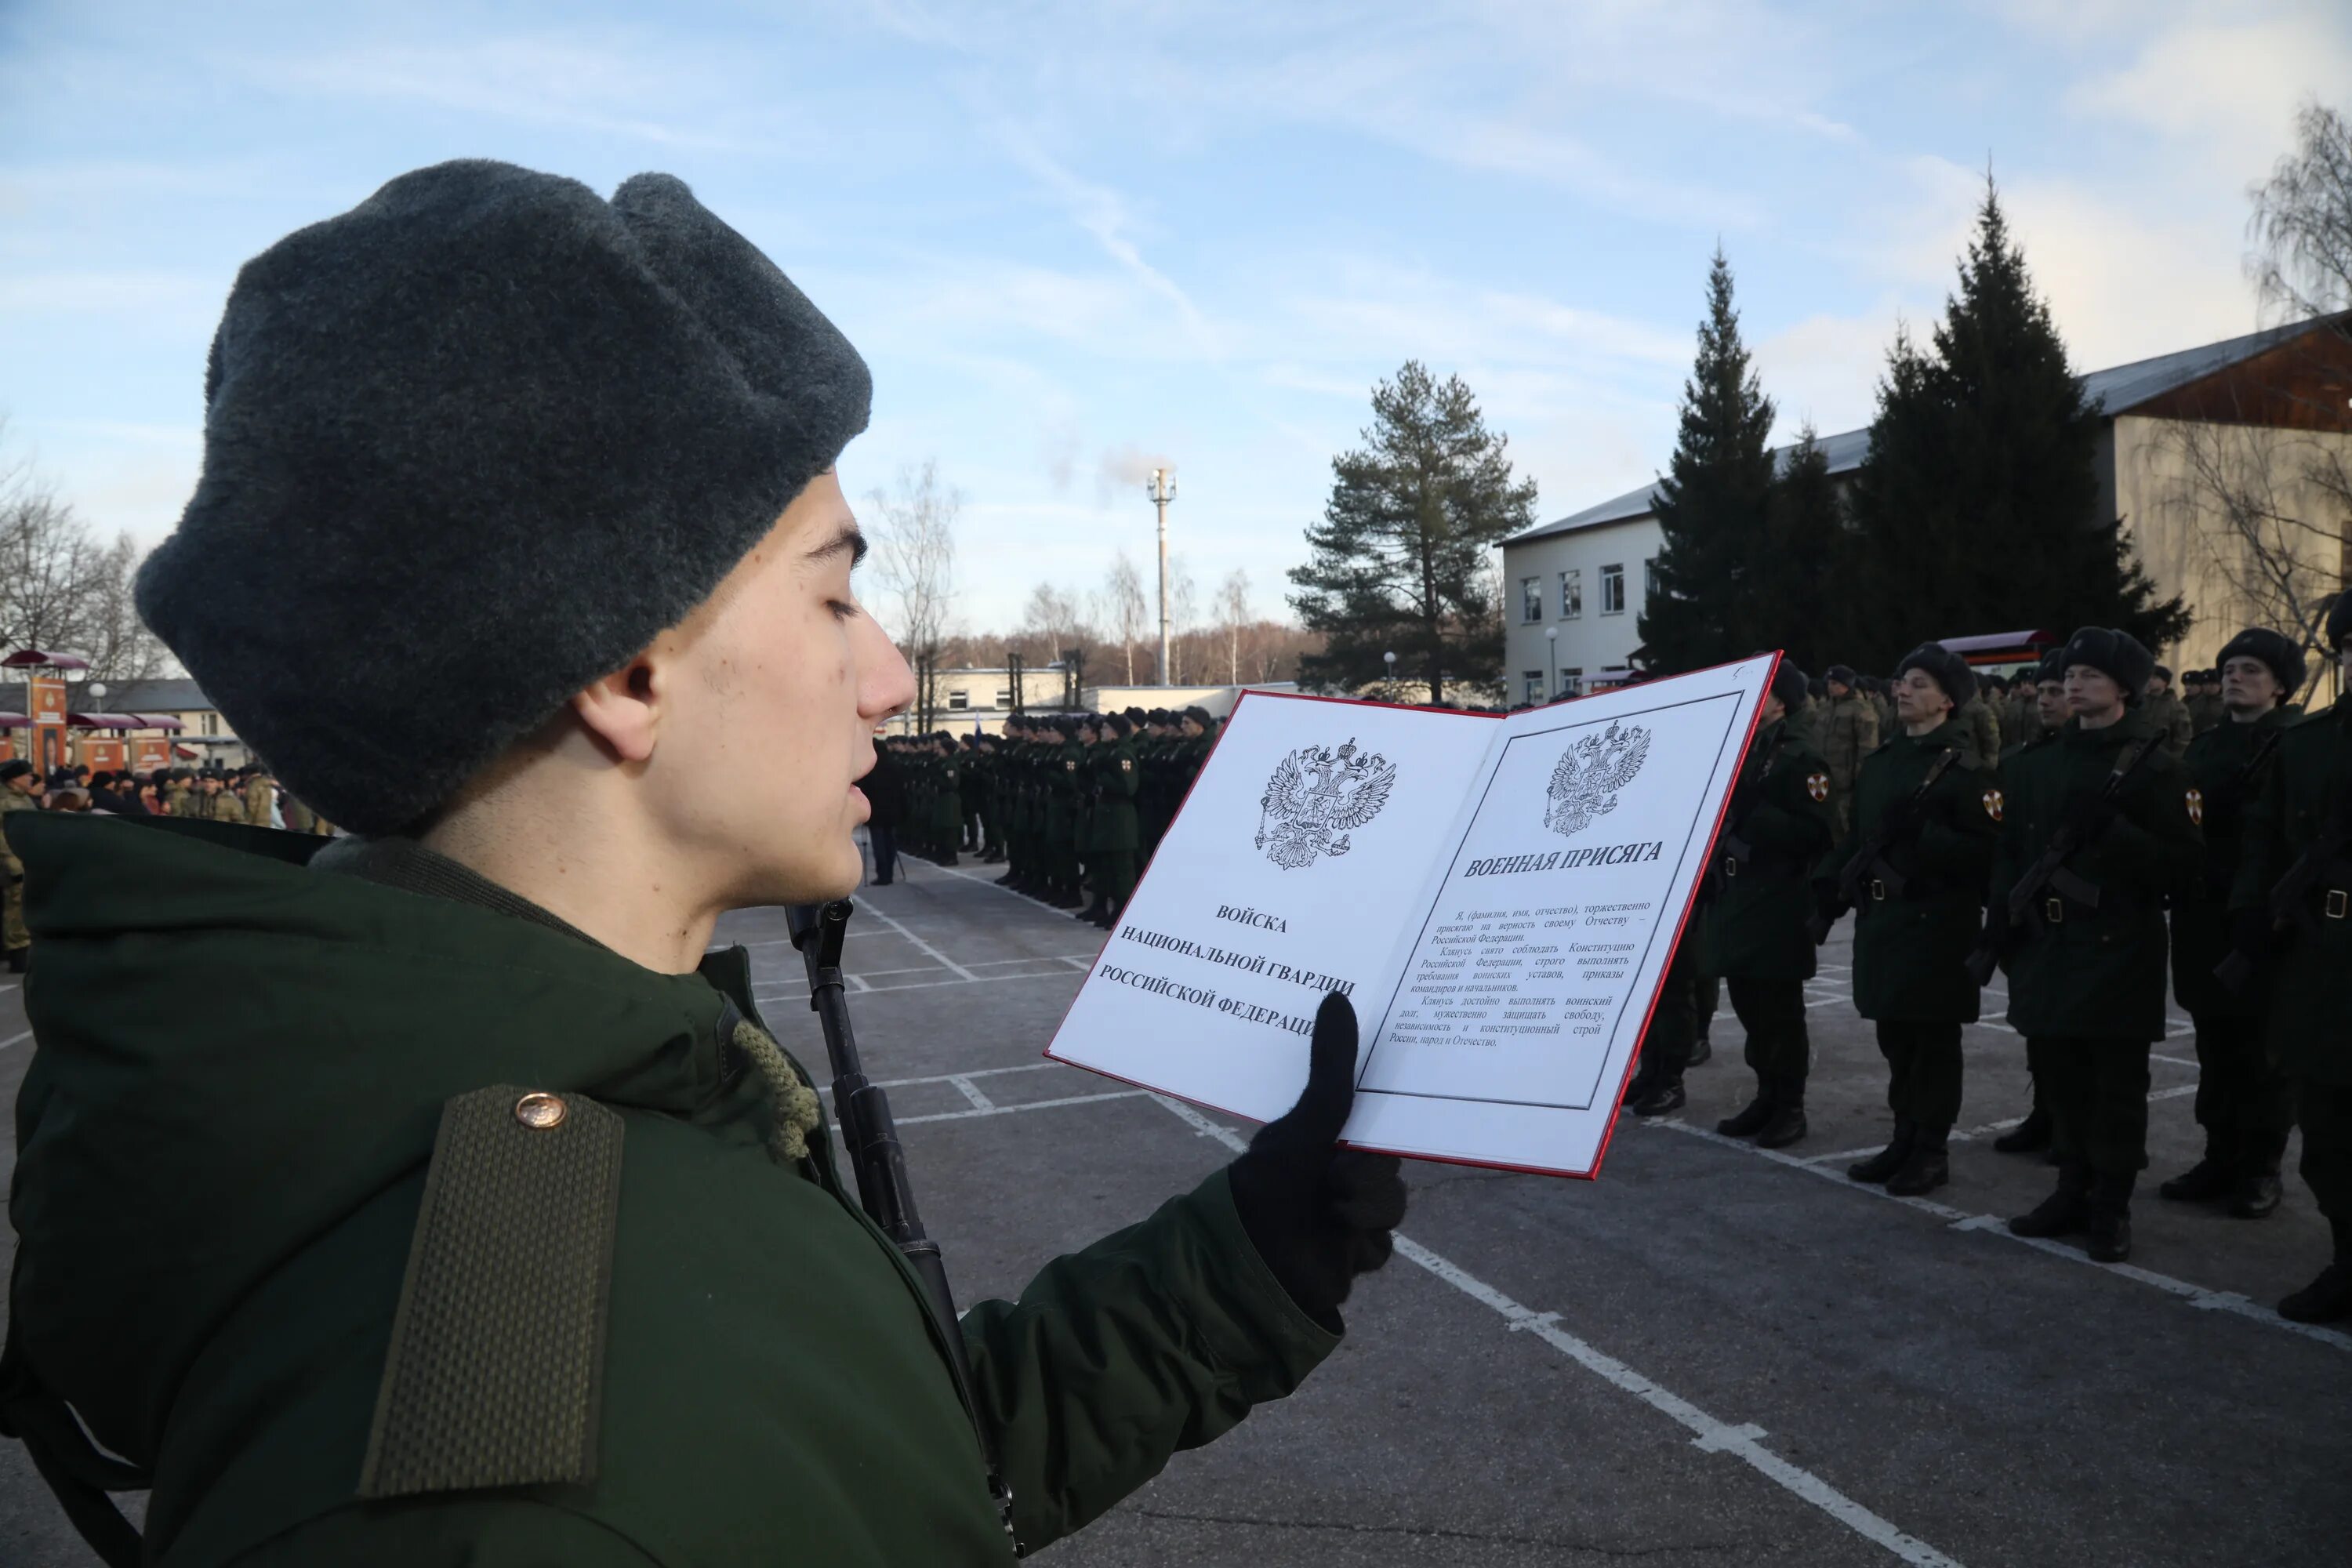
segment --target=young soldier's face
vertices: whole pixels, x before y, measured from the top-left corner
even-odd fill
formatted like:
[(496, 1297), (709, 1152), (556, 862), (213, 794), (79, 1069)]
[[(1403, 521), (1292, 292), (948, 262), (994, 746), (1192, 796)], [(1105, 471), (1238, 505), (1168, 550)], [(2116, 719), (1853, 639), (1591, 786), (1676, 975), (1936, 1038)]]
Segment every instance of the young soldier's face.
[(2053, 729), (2062, 727), (2071, 715), (2063, 683), (2056, 680), (2038, 682), (2035, 692), (2038, 717), (2043, 724)]
[(2283, 696), (2276, 677), (2268, 665), (2258, 659), (2240, 655), (2231, 658), (2222, 667), (2222, 687), (2224, 705), (2232, 711), (2263, 712), (2275, 705)]
[(720, 886), (730, 906), (814, 901), (845, 895), (857, 885), (861, 866), (851, 831), (870, 816), (869, 803), (856, 784), (875, 764), (877, 729), (914, 700), (912, 673), (886, 634), (859, 605), (850, 577), (864, 543), (834, 472), (814, 479), (703, 605), (661, 640), (671, 645), (674, 667), (653, 752), (641, 765), (649, 808), (661, 816), (664, 835)]
[(2070, 665), (2066, 672), (2065, 688), (2069, 710), (2074, 716), (2104, 719), (2120, 711), (2125, 704), (2125, 691), (2122, 686), (2103, 672), (2085, 665)]
[(1912, 668), (1896, 683), (1895, 695), (1898, 719), (1906, 725), (1922, 724), (1939, 721), (1951, 706), (1949, 696), (1924, 668)]

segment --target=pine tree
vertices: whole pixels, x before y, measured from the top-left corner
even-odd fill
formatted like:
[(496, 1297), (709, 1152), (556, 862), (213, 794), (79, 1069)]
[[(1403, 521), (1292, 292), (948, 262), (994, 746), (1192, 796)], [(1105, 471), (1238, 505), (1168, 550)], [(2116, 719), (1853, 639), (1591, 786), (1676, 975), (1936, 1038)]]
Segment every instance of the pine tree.
[(1373, 389), (1373, 423), (1361, 433), (1365, 447), (1334, 458), (1335, 480), (1323, 521), (1305, 531), (1311, 558), (1288, 574), (1297, 590), (1288, 599), (1307, 628), (1328, 637), (1325, 652), (1302, 659), (1302, 680), (1353, 688), (1384, 675), (1383, 653), (1397, 653), (1400, 671), (1426, 680), (1432, 702), (1444, 702), (1446, 682), (1480, 683), (1498, 679), (1502, 654), (1500, 621), (1488, 566), (1494, 546), (1534, 521), (1535, 483), (1514, 480), (1504, 435), (1487, 429), (1470, 389), (1455, 375), (1440, 384), (1420, 362), (1406, 362), (1394, 379)]
[(1808, 674), (1818, 674), (1839, 657), (1832, 648), (1832, 631), (1820, 614), (1822, 598), (1845, 542), (1843, 512), (1827, 457), (1809, 423), (1781, 462), (1768, 500), (1764, 548), (1753, 553), (1743, 596), (1754, 648), (1778, 647)]
[(1683, 394), (1677, 443), (1668, 469), (1655, 487), (1655, 510), (1664, 536), (1654, 585), (1638, 622), (1641, 663), (1654, 671), (1675, 672), (1740, 658), (1769, 641), (1759, 628), (1745, 579), (1766, 531), (1774, 467), (1766, 444), (1774, 416), (1740, 337), (1730, 268), (1719, 246), (1709, 270), (1707, 316), (1699, 328), (1697, 356)]
[(2116, 519), (2096, 515), (2100, 499), (2094, 466), (2101, 417), (2086, 401), (2045, 302), (2037, 296), (1989, 179), (1975, 233), (1928, 354), (1899, 335), (1880, 385), (1869, 453), (1851, 498), (1856, 530), (1837, 596), (1844, 612), (1845, 639), (1839, 657), (1863, 668), (1885, 668), (1922, 639), (2041, 626), (2066, 633), (2082, 625), (2122, 626), (2153, 648), (2184, 632), (2189, 618), (2178, 597), (2159, 603)]

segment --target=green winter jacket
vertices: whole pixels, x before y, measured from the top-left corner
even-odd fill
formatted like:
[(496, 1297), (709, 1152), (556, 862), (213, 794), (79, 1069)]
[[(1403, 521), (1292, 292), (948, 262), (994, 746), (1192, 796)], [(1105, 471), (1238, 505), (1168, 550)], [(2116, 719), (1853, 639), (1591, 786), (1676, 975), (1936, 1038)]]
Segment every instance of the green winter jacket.
[(2155, 742), (2160, 752), (2138, 769), (2117, 802), (2117, 816), (2099, 837), (2070, 857), (2067, 868), (2100, 891), (2097, 909), (2072, 898), (2039, 899), (2008, 950), (2009, 1024), (2023, 1035), (2162, 1040), (2166, 1032), (2166, 899), (2196, 884), (2204, 853), (2185, 770), (2160, 749), (2165, 736), (2135, 707), (2111, 726), (2089, 731), (2071, 720), (2053, 740), (2026, 748), (2012, 758), (2003, 774), (2004, 822), (1993, 868), (1990, 906), (2004, 912), (2011, 887), (2037, 859), (2076, 805), (2096, 795), (2129, 746)]
[[(10, 1363), (0, 1379), (0, 1426), (19, 1434), (68, 1400), (100, 1443), (152, 1479), (147, 1561), (163, 1564), (564, 1565), (1003, 1563), (1012, 1554), (986, 1489), (973, 1422), (914, 1276), (842, 1186), (822, 1130), (800, 1160), (771, 1152), (778, 1068), (759, 1069), (740, 1024), (760, 1027), (741, 948), (714, 953), (688, 975), (646, 971), (446, 861), (460, 886), (425, 892), (307, 865), (322, 840), (240, 827), (60, 815), (10, 826), (26, 865), (38, 953), (26, 1000), (38, 1045), (18, 1101)], [(587, 1479), (362, 1501), (356, 1492), (444, 1104), (491, 1085), (579, 1095), (616, 1111), (623, 1132)], [(995, 1436), (1030, 1549), (1075, 1531), (1259, 1402), (1286, 1394), (1337, 1342), (1290, 1301), (1245, 1238), (1222, 1171), (1138, 1225), (1045, 1266), (1016, 1302), (982, 1301), (962, 1320), (978, 1416)], [(452, 1428), (501, 1417), (457, 1409)]]
[[(2289, 1073), (2302, 1079), (2341, 1088), (2352, 1082), (2352, 849), (2325, 864), (2290, 927), (2269, 999), (2268, 1037)], [(2273, 889), (2342, 815), (2352, 817), (2352, 694), (2285, 729), (2262, 789), (2248, 808), (2242, 856), (2231, 901), (2233, 909), (2269, 908)]]
[[(1816, 952), (1806, 928), (1812, 907), (1810, 873), (1833, 839), (1829, 765), (1785, 720), (1759, 730), (1748, 752), (1711, 864), (1700, 970), (1727, 979), (1803, 980), (1815, 974)], [(1731, 865), (1734, 837), (1752, 847), (1753, 857), (1743, 865)]]
[(1969, 755), (1970, 737), (1948, 721), (1923, 737), (1899, 732), (1861, 762), (1852, 830), (1822, 866), (1828, 877), (1838, 879), (1891, 814), (1911, 799), (1943, 754), (1952, 755), (1921, 803), (1922, 822), (1914, 837), (1885, 850), (1882, 858), (1903, 880), (1899, 895), (1878, 875), (1860, 878), (1854, 934), (1853, 992), (1856, 1011), (1867, 1020), (1900, 1022), (1976, 1022), (1980, 993), (1965, 966), (1980, 929), (1984, 896), (2001, 804), (1998, 784)]

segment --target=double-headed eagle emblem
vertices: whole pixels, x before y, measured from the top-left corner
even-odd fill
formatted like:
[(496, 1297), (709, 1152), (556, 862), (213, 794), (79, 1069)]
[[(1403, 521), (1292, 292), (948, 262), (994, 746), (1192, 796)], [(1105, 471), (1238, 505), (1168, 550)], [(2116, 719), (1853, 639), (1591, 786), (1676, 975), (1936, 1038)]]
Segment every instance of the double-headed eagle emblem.
[(1564, 836), (1572, 836), (1617, 806), (1617, 792), (1633, 780), (1646, 759), (1651, 739), (1648, 730), (1637, 726), (1621, 727), (1612, 721), (1603, 732), (1587, 735), (1566, 751), (1551, 773), (1544, 826)]
[(1287, 869), (1311, 866), (1318, 857), (1345, 855), (1352, 846), (1349, 833), (1370, 822), (1384, 806), (1396, 778), (1396, 766), (1379, 754), (1361, 752), (1351, 738), (1339, 748), (1308, 746), (1288, 752), (1276, 767), (1261, 798), (1261, 819), (1255, 843), (1275, 863)]

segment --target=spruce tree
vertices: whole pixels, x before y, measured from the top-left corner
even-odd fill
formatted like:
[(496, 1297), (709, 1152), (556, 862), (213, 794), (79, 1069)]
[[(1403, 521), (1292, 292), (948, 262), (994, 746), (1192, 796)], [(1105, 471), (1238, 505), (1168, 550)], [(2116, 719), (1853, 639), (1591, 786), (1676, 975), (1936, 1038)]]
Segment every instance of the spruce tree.
[(1774, 467), (1766, 445), (1775, 411), (1763, 394), (1740, 336), (1730, 268), (1719, 245), (1709, 267), (1707, 314), (1699, 328), (1697, 356), (1682, 397), (1677, 443), (1666, 474), (1656, 483), (1654, 507), (1664, 537), (1654, 588), (1638, 620), (1641, 663), (1656, 672), (1676, 672), (1742, 657), (1769, 641), (1749, 602), (1746, 580), (1766, 531)]
[(1494, 549), (1506, 536), (1533, 525), (1536, 485), (1513, 479), (1504, 435), (1487, 429), (1471, 390), (1455, 375), (1440, 384), (1420, 362), (1409, 362), (1373, 391), (1373, 423), (1361, 433), (1365, 447), (1334, 458), (1335, 480), (1323, 521), (1305, 531), (1311, 557), (1288, 574), (1297, 591), (1288, 599), (1306, 628), (1327, 637), (1325, 652), (1301, 658), (1301, 679), (1310, 684), (1356, 688), (1385, 675), (1384, 653), (1396, 652), (1399, 675), (1427, 681), (1431, 702), (1444, 702), (1447, 681), (1476, 685), (1499, 679), (1502, 653), (1500, 621), (1487, 571)]
[(1779, 647), (1810, 675), (1817, 675), (1840, 657), (1832, 647), (1832, 631), (1821, 614), (1823, 597), (1845, 542), (1843, 508), (1827, 458), (1809, 423), (1781, 463), (1768, 500), (1768, 522), (1761, 549), (1753, 552), (1743, 595), (1754, 648)]
[(1840, 657), (1863, 668), (1885, 669), (1922, 639), (2044, 626), (2064, 634), (2082, 625), (2121, 626), (2152, 647), (2178, 638), (2189, 620), (2179, 597), (2158, 603), (2116, 518), (2095, 515), (2100, 498), (2094, 466), (2101, 416), (2086, 401), (2045, 302), (2038, 297), (1990, 181), (1958, 283), (1927, 353), (1899, 336), (1880, 386), (1870, 450), (1851, 498), (1856, 531), (1837, 597), (1845, 615), (1846, 641)]

